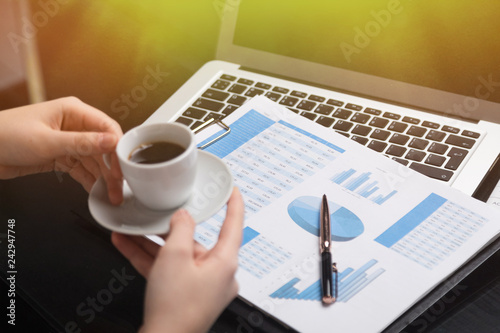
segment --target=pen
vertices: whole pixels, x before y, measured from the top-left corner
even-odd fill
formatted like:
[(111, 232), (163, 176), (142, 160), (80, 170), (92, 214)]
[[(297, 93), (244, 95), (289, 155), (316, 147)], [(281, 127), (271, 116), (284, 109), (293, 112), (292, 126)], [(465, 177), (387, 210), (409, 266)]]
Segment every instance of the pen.
[(336, 301), (333, 289), (331, 243), (331, 226), (329, 209), (326, 195), (323, 196), (320, 212), (320, 242), (321, 264), (321, 280), (322, 302), (326, 304), (330, 304)]

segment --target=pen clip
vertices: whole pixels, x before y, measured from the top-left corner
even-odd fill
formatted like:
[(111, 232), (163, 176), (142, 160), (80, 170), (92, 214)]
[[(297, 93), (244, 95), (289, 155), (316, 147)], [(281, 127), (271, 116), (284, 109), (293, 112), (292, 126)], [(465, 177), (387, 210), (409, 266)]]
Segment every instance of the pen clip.
[(335, 262), (333, 263), (332, 264), (332, 276), (334, 280), (333, 283), (333, 304), (338, 298), (338, 274), (337, 263)]

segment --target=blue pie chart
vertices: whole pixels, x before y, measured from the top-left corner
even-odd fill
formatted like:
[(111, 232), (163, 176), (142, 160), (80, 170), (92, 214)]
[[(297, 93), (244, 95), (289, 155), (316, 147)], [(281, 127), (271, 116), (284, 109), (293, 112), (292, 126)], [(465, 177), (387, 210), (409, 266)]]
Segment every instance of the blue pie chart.
[[(353, 213), (349, 210), (333, 202), (328, 201), (331, 220), (331, 227), (332, 241), (348, 241), (353, 239), (362, 234), (364, 230), (364, 226), (361, 220)], [(319, 224), (321, 198), (310, 196), (303, 196), (294, 200), (289, 204), (287, 209), (289, 215), (296, 224), (306, 231), (314, 235), (319, 237)]]

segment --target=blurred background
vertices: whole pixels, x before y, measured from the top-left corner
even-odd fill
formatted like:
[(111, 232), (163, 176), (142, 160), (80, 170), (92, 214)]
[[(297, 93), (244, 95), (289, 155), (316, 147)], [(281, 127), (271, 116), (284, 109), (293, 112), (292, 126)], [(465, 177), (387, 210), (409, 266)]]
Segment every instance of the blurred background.
[[(49, 100), (65, 96), (75, 96), (87, 103), (104, 111), (121, 123), (124, 131), (141, 123), (152, 113), (196, 71), (204, 62), (214, 59), (220, 23), (220, 7), (224, 1), (210, 0), (168, 1), (144, 0), (140, 1), (122, 0), (92, 1), (60, 0), (0, 0), (0, 109), (23, 105), (41, 98)], [(156, 83), (154, 89), (144, 89), (136, 88), (144, 85), (143, 81), (152, 72), (159, 73), (156, 82), (152, 80), (149, 87)]]

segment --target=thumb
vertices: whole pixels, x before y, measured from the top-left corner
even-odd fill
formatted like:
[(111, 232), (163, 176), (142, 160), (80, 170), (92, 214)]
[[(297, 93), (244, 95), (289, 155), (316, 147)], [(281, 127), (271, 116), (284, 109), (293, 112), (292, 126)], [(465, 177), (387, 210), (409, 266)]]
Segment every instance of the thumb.
[(76, 132), (62, 131), (56, 136), (53, 148), (60, 155), (64, 155), (68, 154), (80, 156), (88, 156), (112, 152), (115, 148), (119, 138), (114, 134), (103, 132)]
[(174, 213), (171, 219), (170, 229), (167, 235), (165, 244), (162, 249), (164, 252), (171, 253), (175, 253), (177, 257), (189, 258), (193, 258), (194, 246), (193, 236), (195, 228), (195, 222), (189, 213), (184, 209), (180, 209)]

